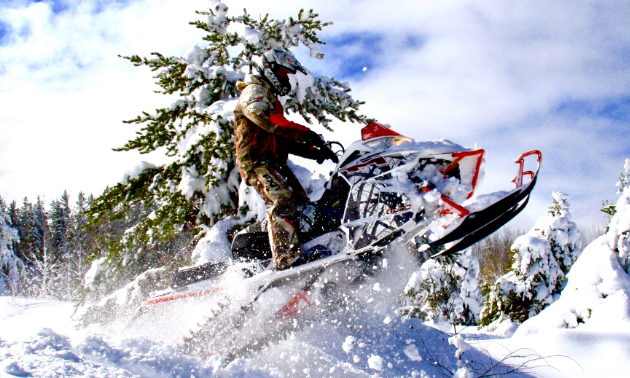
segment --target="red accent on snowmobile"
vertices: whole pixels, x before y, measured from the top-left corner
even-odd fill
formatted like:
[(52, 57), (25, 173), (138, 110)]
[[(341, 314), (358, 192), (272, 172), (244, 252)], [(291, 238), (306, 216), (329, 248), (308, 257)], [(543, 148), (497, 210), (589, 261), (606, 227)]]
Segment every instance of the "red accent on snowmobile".
[[(469, 215), (469, 211), (465, 208), (457, 204), (443, 195), (441, 195), (441, 199), (445, 204), (444, 208), (439, 215), (442, 216), (449, 214), (454, 214), (453, 209), (457, 212), (459, 217), (462, 218)], [(428, 193), (432, 190), (426, 187), (421, 188)]]
[(538, 172), (541, 165), (542, 159), (542, 153), (538, 150), (533, 150), (524, 153), (517, 158), (515, 162), (517, 164), (519, 164), (519, 170), (517, 174), (512, 181), (515, 185), (516, 189), (523, 185), (523, 176), (526, 175), (530, 177), (533, 180), (536, 174), (532, 171), (524, 171), (524, 163), (525, 157), (533, 155), (537, 155), (537, 164), (538, 164), (536, 172)]
[(149, 299), (141, 303), (141, 306), (145, 306), (150, 305), (167, 302), (175, 300), (188, 298), (200, 296), (210, 294), (214, 294), (224, 290), (225, 289), (221, 287), (214, 288), (195, 292), (180, 293), (172, 294), (171, 293)]
[(364, 127), (361, 131), (362, 140), (365, 141), (375, 138), (379, 137), (392, 136), (403, 136), (395, 131), (380, 124), (375, 122), (371, 122), (371, 123)]
[[(311, 306), (313, 304), (307, 299), (310, 295), (308, 291), (305, 289), (300, 291), (292, 298), (290, 302), (285, 305), (277, 314), (276, 316), (283, 319), (296, 317), (301, 311), (306, 308)], [(304, 303), (304, 305), (300, 306), (301, 303)]]
[(459, 162), (465, 158), (470, 157), (477, 156), (475, 170), (471, 184), (473, 190), (468, 194), (467, 199), (470, 199), (473, 195), (476, 188), (477, 183), (481, 165), (483, 158), (485, 154), (485, 150), (481, 149), (470, 151), (466, 151), (453, 153), (453, 157), (455, 158), (451, 164), (441, 171), (442, 174), (445, 174), (452, 169), (458, 166)]

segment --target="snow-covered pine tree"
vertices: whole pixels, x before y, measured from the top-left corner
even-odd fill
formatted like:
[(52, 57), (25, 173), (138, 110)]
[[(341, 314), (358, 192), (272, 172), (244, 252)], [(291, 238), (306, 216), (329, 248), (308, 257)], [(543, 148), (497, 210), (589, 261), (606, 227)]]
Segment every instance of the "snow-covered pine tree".
[(33, 213), (33, 227), (32, 231), (33, 245), (35, 252), (33, 258), (35, 259), (40, 258), (44, 255), (44, 251), (47, 247), (47, 244), (50, 232), (49, 221), (49, 217), (46, 209), (44, 200), (38, 195), (37, 201), (34, 206)]
[(65, 261), (72, 273), (73, 279), (81, 278), (85, 270), (84, 262), (91, 247), (93, 235), (87, 228), (88, 221), (86, 212), (89, 208), (88, 199), (83, 192), (79, 192), (74, 208), (70, 214), (69, 225), (67, 239), (67, 254)]
[(11, 217), (6, 213), (7, 207), (3, 199), (0, 196), (0, 295), (7, 293), (13, 294), (18, 290), (21, 284), (21, 280), (23, 275), (24, 264), (13, 251), (14, 241), (19, 240), (18, 230), (11, 226)]
[(9, 209), (5, 200), (0, 195), (0, 213), (5, 214), (8, 216), (9, 215), (8, 212)]
[(481, 325), (488, 325), (497, 320), (501, 321), (507, 319), (518, 322), (522, 322), (537, 314), (556, 300), (566, 283), (565, 276), (582, 251), (582, 239), (576, 225), (571, 219), (567, 195), (556, 191), (552, 193), (553, 203), (544, 216), (538, 219), (533, 227), (528, 233), (517, 238), (511, 248), (513, 252), (513, 262), (509, 272), (492, 283), (485, 286), (483, 292), (486, 298), (481, 316)]
[[(321, 22), (313, 11), (300, 11), (295, 19), (275, 20), (267, 16), (257, 20), (245, 12), (237, 16), (229, 16), (227, 7), (222, 1), (212, 0), (210, 11), (198, 12), (205, 19), (190, 23), (206, 33), (202, 47), (194, 46), (182, 57), (169, 57), (154, 52), (151, 58), (142, 58), (136, 55), (124, 57), (137, 66), (146, 66), (153, 70), (162, 94), (179, 96), (170, 107), (156, 109), (153, 113), (145, 112), (126, 123), (143, 125), (136, 138), (127, 142), (119, 151), (135, 150), (145, 154), (162, 148), (171, 159), (170, 163), (159, 166), (143, 163), (118, 184), (110, 188), (95, 200), (88, 213), (91, 225), (129, 217), (130, 210), (139, 212), (122, 237), (109, 239), (107, 244), (90, 258), (106, 255), (108, 265), (117, 267), (116, 273), (127, 275), (117, 283), (121, 284), (148, 269), (160, 267), (171, 263), (170, 258), (153, 258), (152, 251), (165, 251), (158, 246), (172, 244), (174, 239), (188, 233), (198, 238), (220, 219), (238, 214), (238, 192), (240, 175), (235, 163), (232, 111), (239, 93), (235, 84), (244, 78), (254, 58), (273, 48), (289, 50), (301, 44), (309, 49), (311, 58), (323, 59), (317, 45), (324, 44), (316, 34), (329, 24)], [(366, 117), (357, 113), (361, 103), (350, 97), (348, 84), (326, 77), (309, 77), (300, 81), (285, 101), (285, 111), (300, 114), (309, 124), (313, 119), (329, 130), (332, 117), (345, 121), (365, 123)], [(150, 254), (143, 265), (137, 263), (139, 254)], [(304, 86), (310, 80), (311, 86)]]
[(617, 191), (618, 194), (622, 194), (626, 188), (630, 187), (630, 159), (626, 159), (624, 165), (624, 169), (623, 171), (620, 175), (618, 183), (615, 185), (620, 188)]
[(26, 196), (23, 201), (22, 206), (18, 211), (19, 221), (16, 225), (19, 232), (19, 254), (25, 256), (28, 260), (37, 255), (37, 252), (34, 241), (34, 211), (32, 203), (31, 204)]
[[(18, 230), (18, 235), (19, 237), (20, 223), (20, 213), (19, 209), (15, 200), (13, 200), (9, 205), (6, 212), (8, 216), (9, 215), (12, 227)], [(25, 256), (21, 252), (19, 246), (19, 242), (14, 240), (12, 249), (21, 261), (26, 261)]]
[(476, 325), (479, 319), (481, 298), (477, 280), (479, 272), (479, 264), (471, 249), (467, 249), (460, 254), (435, 258), (426, 260), (417, 271), (413, 273), (405, 288), (405, 298), (406, 306), (398, 310), (399, 314), (403, 316), (419, 318), (437, 323), (445, 321), (455, 325)]
[(71, 211), (69, 203), (70, 200), (67, 191), (64, 192), (59, 200), (55, 200), (51, 203), (50, 218), (50, 250), (55, 260), (61, 260), (67, 252), (67, 247), (68, 229), (70, 221), (70, 213)]
[(51, 254), (49, 253), (50, 235), (49, 218), (44, 199), (38, 196), (37, 201), (33, 207), (32, 216), (32, 226), (29, 230), (29, 238), (32, 246), (29, 251), (25, 256), (26, 269), (24, 290), (25, 294), (33, 296), (47, 296), (51, 293), (55, 292), (51, 284), (55, 266)]
[(611, 206), (614, 211), (610, 213), (613, 215), (606, 234), (609, 247), (616, 252), (622, 267), (630, 275), (630, 159), (625, 159), (624, 170), (621, 174), (617, 185), (619, 188), (617, 192), (621, 194), (616, 204)]

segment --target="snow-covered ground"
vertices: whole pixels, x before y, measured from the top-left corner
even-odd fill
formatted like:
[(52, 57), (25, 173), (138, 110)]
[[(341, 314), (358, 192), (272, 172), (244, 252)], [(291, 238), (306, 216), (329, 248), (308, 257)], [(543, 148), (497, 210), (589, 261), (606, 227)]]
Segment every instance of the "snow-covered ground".
[(238, 359), (226, 365), (218, 355), (203, 359), (183, 355), (178, 347), (184, 318), (197, 320), (204, 309), (201, 302), (193, 302), (169, 322), (158, 324), (160, 335), (123, 326), (76, 328), (72, 317), (74, 304), (47, 300), (0, 297), (0, 377), (25, 376), (59, 377), (72, 376), (117, 377), (239, 377), (450, 377), (467, 378), (504, 374), (521, 367), (508, 376), (523, 377), (622, 377), (630, 370), (630, 280), (603, 237), (588, 246), (569, 274), (567, 287), (559, 299), (538, 315), (518, 327), (508, 321), (501, 324), (492, 331), (470, 327), (458, 330), (460, 335), (454, 336), (450, 327), (427, 326), (417, 319), (404, 321), (396, 315), (400, 293), (415, 266), (405, 247), (390, 248), (388, 265), (383, 265), (372, 281), (353, 289), (353, 296), (360, 305), (349, 311), (340, 310), (324, 320), (309, 324), (280, 341), (244, 359)]

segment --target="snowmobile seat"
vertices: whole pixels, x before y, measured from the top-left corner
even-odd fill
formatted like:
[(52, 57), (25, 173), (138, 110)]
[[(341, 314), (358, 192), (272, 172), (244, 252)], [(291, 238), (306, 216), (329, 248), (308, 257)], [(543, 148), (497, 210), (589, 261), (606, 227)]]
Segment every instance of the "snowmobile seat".
[(175, 272), (172, 278), (171, 287), (174, 288), (184, 287), (193, 283), (208, 279), (222, 274), (226, 270), (227, 266), (225, 263), (219, 263), (209, 262), (204, 264), (187, 268), (181, 269)]
[(267, 232), (250, 232), (246, 233), (242, 233), (236, 234), (232, 243), (231, 247), (233, 254), (233, 258), (237, 260), (243, 260), (247, 261), (256, 260), (263, 260), (270, 259), (272, 255), (271, 248), (269, 242), (269, 237)]

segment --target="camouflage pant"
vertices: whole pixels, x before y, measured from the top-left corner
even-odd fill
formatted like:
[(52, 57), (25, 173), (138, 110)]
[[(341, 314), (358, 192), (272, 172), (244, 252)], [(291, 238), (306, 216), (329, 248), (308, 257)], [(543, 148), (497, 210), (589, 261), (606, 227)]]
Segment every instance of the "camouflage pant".
[(268, 231), (275, 267), (279, 270), (288, 269), (293, 264), (300, 254), (298, 235), (298, 207), (309, 201), (309, 197), (294, 174), (286, 164), (269, 164), (259, 166), (248, 172), (248, 181), (257, 191), (266, 202), (268, 219)]

